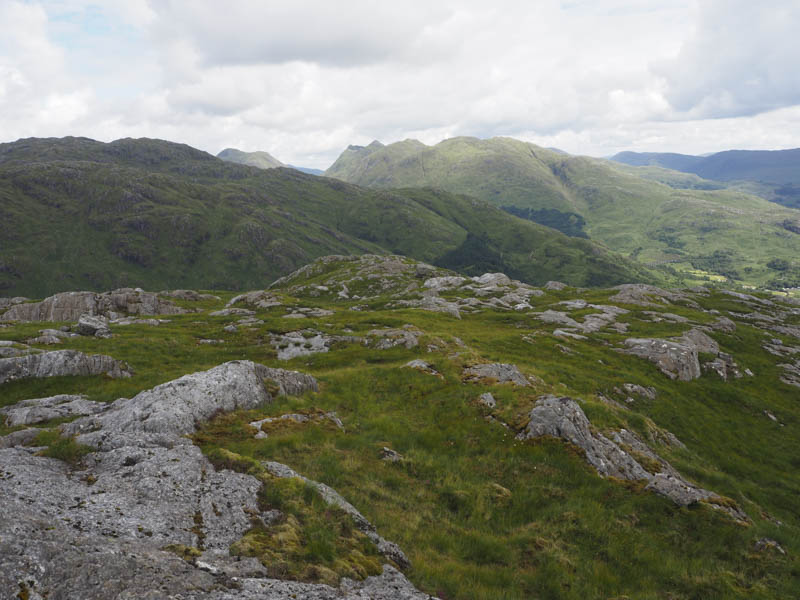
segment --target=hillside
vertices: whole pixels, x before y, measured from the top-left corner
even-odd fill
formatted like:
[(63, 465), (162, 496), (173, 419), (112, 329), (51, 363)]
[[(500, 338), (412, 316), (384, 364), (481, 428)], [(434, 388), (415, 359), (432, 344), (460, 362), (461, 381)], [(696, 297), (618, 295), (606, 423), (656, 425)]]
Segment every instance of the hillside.
[[(796, 401), (800, 379), (800, 310), (795, 302), (719, 290), (666, 290), (638, 285), (590, 290), (559, 286), (532, 287), (495, 272), (471, 278), (398, 256), (323, 257), (259, 291), (205, 295), (184, 290), (158, 296), (129, 290), (103, 294), (62, 294), (38, 304), (23, 303), (0, 309), (0, 532), (0, 588), (24, 598), (190, 597), (204, 600), (319, 598), (480, 600), (540, 598), (792, 599), (800, 585), (800, 410)], [(82, 309), (97, 315), (74, 323)], [(44, 315), (52, 322), (23, 322)]]
[[(565, 226), (573, 227), (578, 216), (585, 221), (584, 233), (613, 250), (651, 265), (669, 264), (673, 283), (700, 281), (722, 277), (748, 285), (780, 287), (800, 284), (800, 236), (795, 232), (800, 213), (734, 190), (689, 189), (708, 187), (700, 180), (673, 187), (637, 175), (629, 169), (608, 161), (561, 154), (509, 138), (454, 138), (430, 147), (409, 140), (386, 146), (375, 143), (365, 148), (349, 148), (325, 173), (355, 184), (380, 188), (431, 186), (457, 193), (474, 195), (497, 206), (509, 206), (541, 213), (552, 223), (554, 210), (562, 212)], [(786, 262), (786, 268), (777, 270), (767, 265), (775, 259)], [(674, 183), (674, 177), (662, 175), (666, 183)]]
[(108, 289), (127, 286), (160, 289), (170, 286), (224, 289), (258, 288), (321, 255), (394, 252), (444, 264), (472, 273), (482, 268), (503, 269), (533, 284), (560, 278), (577, 285), (601, 285), (649, 279), (646, 271), (586, 240), (573, 240), (550, 229), (515, 218), (478, 200), (432, 191), (389, 192), (370, 190), (284, 168), (265, 170), (229, 163), (187, 146), (156, 140), (121, 140), (107, 144), (79, 138), (31, 140), (0, 145), (0, 290), (6, 295), (42, 296), (60, 289)]
[(225, 161), (266, 169), (287, 166), (278, 160), (265, 151), (245, 152), (231, 148), (227, 148), (218, 153), (216, 157)]

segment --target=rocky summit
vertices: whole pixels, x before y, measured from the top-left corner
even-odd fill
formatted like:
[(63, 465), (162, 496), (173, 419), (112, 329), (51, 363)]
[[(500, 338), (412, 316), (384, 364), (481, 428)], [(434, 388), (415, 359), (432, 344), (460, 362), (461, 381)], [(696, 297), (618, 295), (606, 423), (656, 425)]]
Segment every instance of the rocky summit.
[(637, 284), (590, 290), (552, 281), (540, 288), (498, 271), (466, 276), (398, 255), (324, 256), (260, 289), (232, 291), (67, 291), (39, 300), (16, 297), (0, 301), (0, 599), (233, 599), (712, 598), (792, 598), (800, 587), (800, 432), (800, 304), (792, 298), (708, 287), (673, 289)]

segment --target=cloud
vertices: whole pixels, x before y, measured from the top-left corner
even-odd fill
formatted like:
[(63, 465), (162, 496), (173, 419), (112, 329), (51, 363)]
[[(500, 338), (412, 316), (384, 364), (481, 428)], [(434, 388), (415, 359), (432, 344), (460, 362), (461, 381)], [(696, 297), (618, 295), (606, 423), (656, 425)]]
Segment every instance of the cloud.
[(798, 55), (797, 24), (800, 17), (800, 6), (796, 1), (759, 3), (746, 0), (707, 0), (702, 4), (695, 32), (686, 40), (676, 58), (654, 64), (654, 71), (664, 77), (666, 84), (665, 97), (676, 110), (693, 118), (714, 118), (752, 115), (784, 107), (800, 104), (800, 71), (796, 67)]
[[(692, 0), (623, 0), (583, 1), (463, 0), (380, 2), (375, 0), (270, 2), (185, 0), (50, 0), (46, 3), (0, 1), (0, 128), (6, 141), (16, 136), (83, 135), (108, 141), (120, 137), (159, 137), (187, 143), (214, 153), (225, 147), (268, 151), (284, 162), (326, 168), (347, 145), (416, 137), (429, 144), (456, 135), (521, 137), (577, 153), (606, 154), (631, 146), (658, 144), (689, 153), (775, 139), (775, 146), (800, 145), (796, 112), (774, 110), (797, 105), (795, 68), (789, 59), (788, 9), (796, 0), (779, 3), (775, 18), (742, 4), (743, 15), (731, 15), (728, 2), (705, 3), (699, 11), (690, 10)], [(729, 144), (714, 118), (760, 113), (746, 124), (759, 134), (747, 138), (736, 120), (727, 120)], [(743, 28), (748, 20), (755, 24), (746, 37)], [(750, 84), (736, 77), (743, 72), (750, 74)]]

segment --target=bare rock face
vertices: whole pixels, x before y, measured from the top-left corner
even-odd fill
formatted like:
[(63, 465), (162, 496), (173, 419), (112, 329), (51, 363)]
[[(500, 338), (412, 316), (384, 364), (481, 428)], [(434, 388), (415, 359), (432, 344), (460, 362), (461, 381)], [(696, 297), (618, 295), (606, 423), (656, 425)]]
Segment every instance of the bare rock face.
[(648, 307), (655, 306), (657, 307), (672, 303), (682, 303), (696, 308), (700, 307), (686, 293), (670, 290), (665, 290), (652, 285), (642, 284), (623, 284), (613, 288), (619, 290), (617, 294), (609, 298), (610, 302), (639, 305)]
[(142, 392), (133, 398), (116, 400), (103, 414), (83, 418), (64, 425), (62, 431), (67, 435), (78, 435), (78, 442), (100, 449), (109, 449), (122, 446), (168, 446), (186, 442), (181, 437), (194, 431), (197, 424), (210, 418), (215, 414), (240, 409), (254, 408), (270, 401), (272, 397), (265, 387), (265, 379), (276, 385), (279, 394), (297, 395), (307, 391), (316, 391), (317, 385), (315, 378), (297, 372), (268, 368), (250, 361), (231, 361), (207, 371), (190, 374)]
[(701, 373), (697, 352), (695, 345), (672, 340), (652, 338), (629, 338), (624, 341), (627, 349), (622, 352), (650, 360), (666, 375), (672, 379), (678, 379), (682, 381), (689, 381), (699, 377)]
[(59, 350), (55, 351), (0, 359), (0, 384), (16, 379), (32, 377), (70, 376), (81, 375), (96, 375), (105, 374), (113, 378), (130, 377), (134, 371), (125, 363), (106, 355), (89, 355), (73, 350)]
[(94, 414), (103, 411), (107, 406), (106, 404), (87, 400), (85, 396), (79, 395), (69, 395), (63, 394), (44, 398), (24, 400), (14, 405), (0, 409), (0, 414), (6, 415), (6, 425), (10, 427), (40, 423), (48, 421), (53, 419)]
[[(721, 500), (714, 502), (717, 497), (714, 493), (695, 486), (685, 480), (670, 464), (655, 453), (634, 434), (625, 430), (613, 433), (612, 440), (591, 431), (589, 421), (578, 404), (570, 398), (548, 395), (540, 398), (531, 411), (529, 424), (516, 436), (519, 441), (544, 436), (560, 438), (570, 442), (584, 450), (586, 459), (600, 475), (630, 480), (648, 480), (647, 489), (665, 496), (683, 507), (701, 501), (706, 501), (714, 508), (725, 511), (733, 518), (740, 521), (748, 521), (747, 515), (736, 506)], [(659, 472), (654, 474), (646, 470), (624, 447), (633, 453), (648, 459), (659, 467)]]
[(181, 314), (187, 311), (153, 293), (149, 293), (138, 289), (124, 288), (109, 292), (99, 293), (82, 291), (59, 293), (40, 302), (19, 304), (13, 306), (1, 316), (6, 320), (29, 321), (76, 321), (84, 314), (105, 316), (112, 319), (122, 314), (150, 315), (171, 314)]
[(238, 304), (244, 304), (253, 306), (262, 309), (266, 309), (277, 306), (281, 306), (282, 304), (274, 295), (262, 290), (260, 291), (253, 291), (238, 295), (233, 298), (227, 303), (226, 307), (232, 307)]
[(545, 396), (537, 401), (529, 416), (530, 420), (526, 428), (516, 438), (520, 440), (549, 436), (564, 439), (583, 449), (586, 453), (586, 460), (602, 475), (634, 480), (648, 478), (648, 473), (629, 455), (608, 439), (601, 435), (596, 436), (591, 432), (588, 419), (575, 401), (567, 397)]
[(491, 379), (495, 380), (499, 383), (511, 383), (522, 387), (526, 387), (531, 384), (526, 377), (521, 373), (516, 365), (500, 363), (492, 363), (475, 365), (464, 369), (463, 373), (467, 380), (477, 381), (484, 379)]

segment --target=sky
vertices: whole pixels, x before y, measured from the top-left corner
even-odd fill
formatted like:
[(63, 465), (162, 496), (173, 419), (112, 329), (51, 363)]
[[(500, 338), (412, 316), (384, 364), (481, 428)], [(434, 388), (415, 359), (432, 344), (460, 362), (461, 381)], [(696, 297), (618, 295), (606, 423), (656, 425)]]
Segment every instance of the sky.
[(730, 149), (776, 149), (800, 147), (800, 0), (404, 0), (396, 3), (383, 0), (0, 0), (0, 143), (27, 137), (85, 136), (106, 142), (125, 137), (150, 137), (182, 142), (215, 154), (227, 147), (268, 151), (284, 163), (326, 169), (349, 144), (365, 145), (376, 139), (388, 143), (412, 137), (430, 145), (453, 136), (509, 136), (576, 154), (607, 157), (623, 150), (700, 154)]

